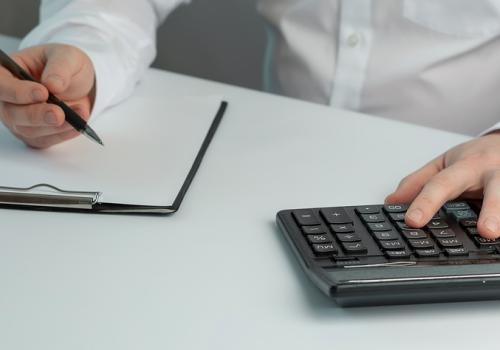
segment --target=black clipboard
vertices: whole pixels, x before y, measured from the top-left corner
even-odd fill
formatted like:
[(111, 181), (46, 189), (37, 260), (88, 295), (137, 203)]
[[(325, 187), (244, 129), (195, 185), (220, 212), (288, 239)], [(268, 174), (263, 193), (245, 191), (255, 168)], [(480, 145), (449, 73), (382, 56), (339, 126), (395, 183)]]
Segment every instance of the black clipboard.
[(62, 211), (96, 213), (135, 214), (172, 214), (178, 211), (185, 196), (201, 164), (208, 148), (223, 118), (228, 106), (228, 102), (222, 101), (199, 150), (185, 179), (174, 200), (173, 203), (163, 206), (138, 205), (100, 202), (100, 192), (76, 191), (62, 189), (50, 184), (38, 184), (27, 188), (7, 187), (0, 187), (0, 207), (7, 208), (52, 211)]

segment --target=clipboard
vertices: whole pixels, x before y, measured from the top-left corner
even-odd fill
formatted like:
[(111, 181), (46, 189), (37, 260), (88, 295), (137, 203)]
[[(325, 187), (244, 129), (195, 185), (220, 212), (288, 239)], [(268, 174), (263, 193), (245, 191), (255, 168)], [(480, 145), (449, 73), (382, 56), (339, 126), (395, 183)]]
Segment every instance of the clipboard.
[(75, 190), (61, 187), (53, 183), (38, 183), (26, 187), (8, 186), (0, 186), (0, 207), (20, 209), (54, 211), (62, 211), (96, 213), (139, 214), (171, 214), (177, 212), (201, 164), (209, 146), (222, 120), (228, 105), (226, 101), (219, 100), (219, 105), (215, 115), (212, 119), (208, 129), (194, 158), (190, 163), (190, 167), (172, 203), (157, 205), (126, 203), (107, 201), (103, 197), (104, 191)]

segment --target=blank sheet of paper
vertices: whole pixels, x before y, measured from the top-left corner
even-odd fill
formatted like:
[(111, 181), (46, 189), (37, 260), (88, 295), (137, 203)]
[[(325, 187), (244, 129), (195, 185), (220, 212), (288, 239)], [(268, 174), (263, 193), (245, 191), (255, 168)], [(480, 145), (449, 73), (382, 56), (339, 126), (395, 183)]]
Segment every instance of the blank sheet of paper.
[(99, 135), (106, 146), (100, 147), (83, 136), (43, 151), (30, 149), (12, 135), (4, 126), (0, 126), (0, 186), (17, 187), (28, 187), (41, 183), (51, 184), (64, 190), (102, 192), (101, 202), (125, 204), (164, 206), (171, 205), (182, 186), (208, 132), (221, 103), (221, 99), (216, 97), (198, 97), (175, 99), (165, 99), (132, 97), (127, 102), (108, 111), (91, 122), (92, 127)]

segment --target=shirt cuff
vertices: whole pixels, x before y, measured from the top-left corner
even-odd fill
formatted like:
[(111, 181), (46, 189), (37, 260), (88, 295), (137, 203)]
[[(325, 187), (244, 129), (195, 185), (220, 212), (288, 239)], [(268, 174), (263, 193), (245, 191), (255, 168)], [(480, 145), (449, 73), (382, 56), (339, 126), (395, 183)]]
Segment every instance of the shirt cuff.
[(484, 131), (479, 135), (477, 136), (484, 136), (495, 131), (496, 131), (500, 130), (500, 122), (490, 128)]
[[(119, 19), (108, 21), (88, 16), (81, 16), (77, 18), (54, 21), (48, 20), (33, 30), (21, 43), (21, 48), (50, 43), (56, 43), (70, 45), (80, 49), (89, 56), (94, 68), (96, 79), (96, 97), (92, 111), (91, 117), (98, 116), (106, 109), (119, 103), (131, 94), (136, 84), (144, 72), (153, 60), (156, 53), (154, 41), (148, 34), (138, 28), (133, 28), (135, 24), (127, 23), (117, 23)], [(129, 29), (124, 34), (121, 28)]]

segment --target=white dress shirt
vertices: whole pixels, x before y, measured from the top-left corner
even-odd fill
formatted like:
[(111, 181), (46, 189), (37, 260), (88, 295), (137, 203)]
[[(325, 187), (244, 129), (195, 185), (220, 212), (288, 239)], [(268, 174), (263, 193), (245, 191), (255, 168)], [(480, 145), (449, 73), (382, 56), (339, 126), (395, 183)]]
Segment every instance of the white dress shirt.
[[(275, 34), (270, 41), (273, 84), (277, 92), (290, 96), (394, 119), (470, 134), (478, 134), (493, 126), (500, 128), (500, 100), (497, 96), (500, 89), (500, 0), (259, 0), (258, 9), (271, 25)], [(97, 73), (97, 98), (94, 113), (98, 113), (128, 96), (143, 72), (151, 63), (155, 54), (155, 30), (169, 13), (184, 0), (43, 0), (41, 10), (41, 24), (30, 33), (22, 43), (23, 47), (49, 42), (68, 43), (79, 47), (91, 57)]]

